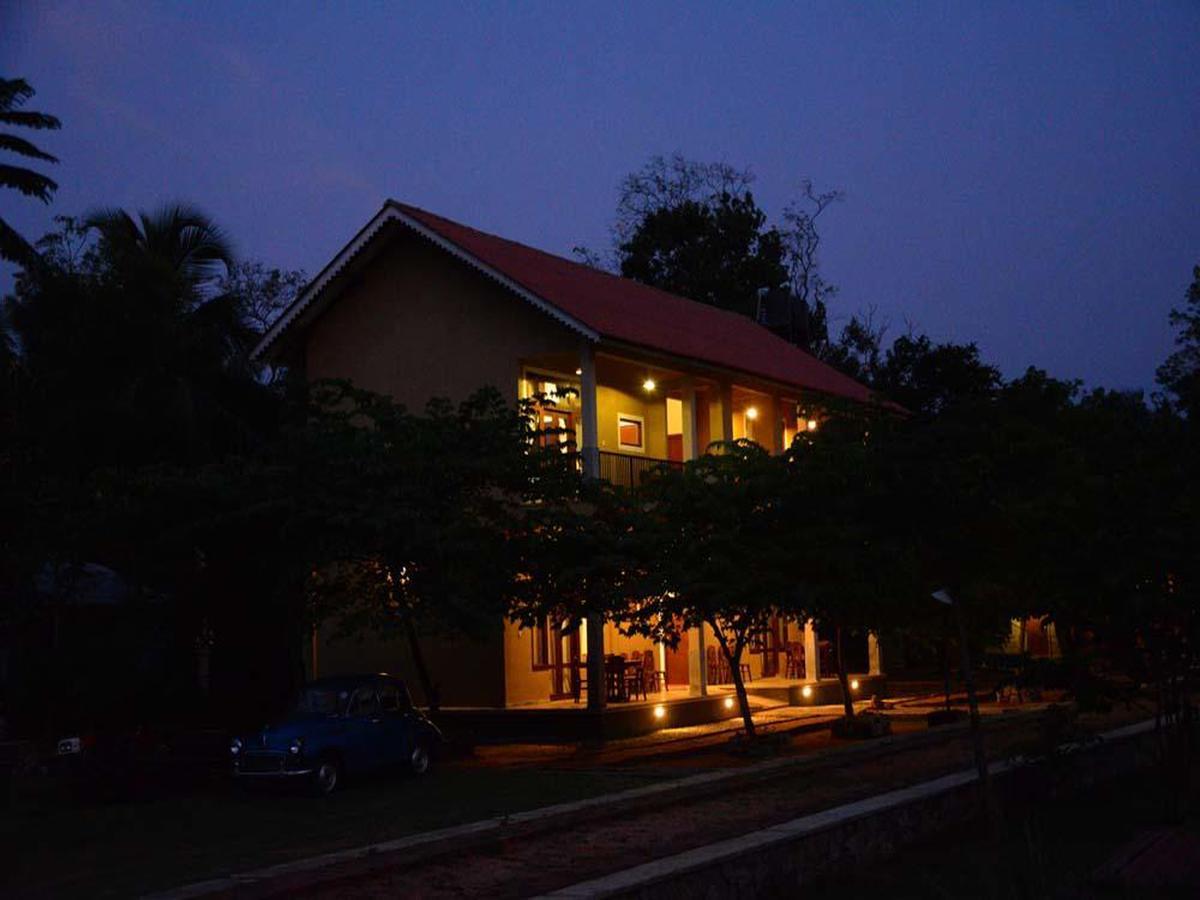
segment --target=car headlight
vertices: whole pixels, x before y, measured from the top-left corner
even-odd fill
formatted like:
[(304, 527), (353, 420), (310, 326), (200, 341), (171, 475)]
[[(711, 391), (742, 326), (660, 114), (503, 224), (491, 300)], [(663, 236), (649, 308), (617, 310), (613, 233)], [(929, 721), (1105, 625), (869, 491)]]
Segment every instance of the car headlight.
[(298, 737), (293, 739), (289, 746), (289, 753), (293, 755), (298, 755), (302, 752), (303, 744), (303, 739)]
[(239, 755), (243, 747), (243, 741), (239, 738), (236, 737), (231, 740), (230, 747), (231, 755), (235, 756)]

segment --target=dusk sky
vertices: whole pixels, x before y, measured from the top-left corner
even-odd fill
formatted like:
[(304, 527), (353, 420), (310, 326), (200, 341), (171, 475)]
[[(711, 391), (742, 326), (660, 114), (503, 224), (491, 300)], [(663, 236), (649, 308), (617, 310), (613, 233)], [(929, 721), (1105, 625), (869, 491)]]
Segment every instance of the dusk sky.
[(806, 176), (847, 196), (822, 222), (824, 272), (840, 289), (834, 319), (874, 306), (894, 337), (910, 326), (939, 340), (973, 341), (1010, 376), (1030, 365), (1112, 387), (1152, 387), (1154, 369), (1172, 348), (1166, 312), (1179, 303), (1200, 256), (1200, 3), (780, 4), (548, 4), (55, 3), (0, 0), (0, 74), (28, 79), (39, 92), (28, 107), (58, 115), (62, 132), (29, 136), (62, 160), (46, 170), (62, 185), (50, 207), (6, 191), (3, 215), (29, 238), (45, 232), (55, 214), (80, 214), (100, 204), (148, 209), (172, 198), (195, 202), (228, 230), (242, 256), (317, 272), (389, 196), (550, 251), (569, 255), (573, 246), (606, 247), (620, 178), (660, 152), (753, 168), (756, 198), (776, 218)]

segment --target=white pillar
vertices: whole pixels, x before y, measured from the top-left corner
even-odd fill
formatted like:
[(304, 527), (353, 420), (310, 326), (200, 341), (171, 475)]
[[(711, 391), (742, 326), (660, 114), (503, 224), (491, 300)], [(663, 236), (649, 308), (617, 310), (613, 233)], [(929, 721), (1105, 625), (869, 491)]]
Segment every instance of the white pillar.
[(706, 652), (704, 636), (705, 627), (702, 625), (689, 631), (688, 640), (689, 693), (694, 696), (707, 696), (707, 669)]
[(701, 450), (697, 446), (697, 423), (696, 394), (693, 384), (689, 381), (682, 387), (682, 454), (685, 461), (696, 459)]
[(868, 645), (869, 670), (868, 674), (872, 676), (878, 676), (883, 674), (881, 649), (878, 637), (874, 632), (869, 632), (867, 637)]
[(581, 456), (584, 476), (595, 478), (599, 476), (598, 433), (597, 389), (594, 348), (590, 341), (586, 341), (582, 344), (580, 358), (581, 383), (580, 398), (580, 413), (582, 436)]
[[(591, 478), (599, 477), (597, 393), (594, 347), (590, 341), (584, 341), (581, 347), (580, 358), (581, 382), (580, 412), (582, 436), (581, 457), (584, 477)], [(588, 680), (587, 703), (588, 709), (597, 711), (603, 709), (606, 703), (606, 684), (604, 660), (604, 621), (600, 615), (592, 615), (587, 617), (587, 664)]]
[(813, 683), (819, 679), (819, 662), (817, 633), (812, 620), (806, 620), (804, 627), (805, 679)]
[[(689, 630), (688, 640), (689, 693), (698, 696), (707, 696), (707, 665), (704, 626)], [(689, 379), (682, 388), (682, 454), (685, 461), (696, 459), (702, 449), (697, 446), (697, 421), (696, 392), (693, 384)]]

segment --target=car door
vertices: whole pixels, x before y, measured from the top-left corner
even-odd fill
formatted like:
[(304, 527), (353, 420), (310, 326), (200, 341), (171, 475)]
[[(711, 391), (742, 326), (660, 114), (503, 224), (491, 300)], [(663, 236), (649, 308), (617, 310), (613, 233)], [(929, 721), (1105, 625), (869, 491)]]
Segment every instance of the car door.
[(406, 691), (401, 690), (399, 685), (392, 683), (382, 683), (379, 689), (379, 696), (383, 721), (383, 734), (382, 738), (383, 754), (382, 762), (387, 765), (406, 764), (411, 750), (411, 729), (410, 715), (412, 707)]
[(381, 712), (376, 686), (372, 684), (358, 687), (352, 696), (347, 709), (345, 758), (348, 767), (360, 771), (374, 769), (383, 763), (385, 750), (384, 721)]

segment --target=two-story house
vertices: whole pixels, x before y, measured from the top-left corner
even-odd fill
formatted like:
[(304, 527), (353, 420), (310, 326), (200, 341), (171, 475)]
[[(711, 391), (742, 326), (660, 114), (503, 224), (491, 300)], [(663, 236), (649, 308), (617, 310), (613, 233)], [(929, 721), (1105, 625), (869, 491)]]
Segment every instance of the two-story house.
[[(629, 485), (655, 461), (692, 459), (714, 440), (748, 437), (779, 453), (799, 430), (820, 428), (823, 406), (832, 399), (876, 405), (871, 391), (745, 317), (671, 294), (468, 227), (411, 206), (389, 200), (303, 291), (264, 338), (256, 353), (304, 372), (309, 379), (345, 378), (419, 410), (433, 395), (460, 399), (486, 384), (496, 387), (511, 401), (541, 393), (559, 398), (540, 409), (545, 423), (574, 432), (589, 474)], [(587, 634), (561, 632), (552, 621), (535, 630), (497, 621), (495, 638), (486, 642), (432, 641), (426, 645), (446, 706), (506, 708), (574, 700), (572, 676), (588, 646)], [(612, 624), (589, 623), (603, 628), (605, 654), (640, 655), (666, 678), (656, 686), (659, 701), (706, 694), (722, 676), (711, 645), (698, 630), (673, 650), (622, 636)], [(793, 698), (812, 695), (821, 673), (821, 643), (811, 627), (781, 621), (750, 653), (751, 675), (763, 691), (771, 684)], [(403, 645), (371, 640), (358, 644), (313, 639), (311, 667), (320, 674), (377, 669), (406, 672)], [(863, 641), (856, 672), (879, 675), (878, 647)]]

